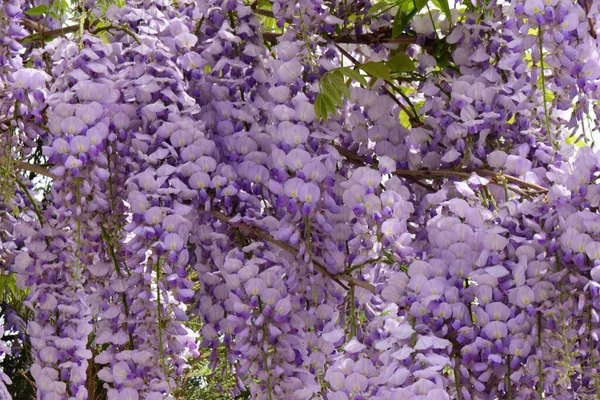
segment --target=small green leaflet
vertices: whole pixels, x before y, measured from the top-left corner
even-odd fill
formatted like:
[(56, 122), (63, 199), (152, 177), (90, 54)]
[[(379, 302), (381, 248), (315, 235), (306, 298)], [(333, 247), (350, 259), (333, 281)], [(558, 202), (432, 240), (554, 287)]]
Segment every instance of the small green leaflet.
[(405, 0), (382, 0), (377, 3), (372, 5), (372, 6), (369, 10), (368, 15), (376, 15), (382, 11), (384, 11), (389, 10), (389, 9), (399, 5), (404, 1), (407, 1)]
[(314, 105), (316, 117), (318, 118), (322, 117), (325, 120), (327, 120), (329, 112), (335, 113), (335, 105), (329, 94), (325, 93), (322, 90), (316, 98)]
[(342, 73), (350, 79), (354, 81), (358, 82), (364, 86), (368, 86), (368, 83), (364, 76), (362, 75), (357, 71), (349, 67), (345, 67), (339, 69)]
[(392, 39), (402, 34), (406, 29), (411, 19), (419, 12), (424, 8), (427, 3), (427, 0), (404, 0), (401, 4), (397, 12), (394, 20), (392, 26)]
[(393, 72), (407, 72), (414, 71), (416, 68), (414, 63), (410, 57), (403, 53), (398, 53), (389, 59), (386, 64), (389, 70)]
[(329, 71), (321, 78), (320, 85), (320, 91), (315, 100), (314, 109), (317, 118), (322, 117), (327, 120), (329, 112), (335, 113), (336, 109), (336, 105), (343, 106), (343, 98), (350, 98), (350, 91), (349, 87), (352, 81), (356, 81), (365, 86), (369, 86), (367, 80), (357, 71), (349, 67), (341, 67)]
[[(369, 86), (368, 82), (362, 74), (357, 70), (350, 67), (341, 67), (329, 71), (321, 78), (320, 85), (320, 91), (315, 100), (314, 106), (315, 112), (317, 118), (322, 117), (327, 120), (329, 112), (335, 113), (336, 109), (336, 105), (343, 106), (343, 98), (350, 98), (350, 85), (353, 80), (364, 86)], [(355, 66), (360, 70), (364, 71), (370, 76), (381, 79), (387, 80), (391, 80), (390, 70), (385, 62), (369, 62)], [(415, 69), (411, 59), (402, 54), (405, 58), (399, 57), (394, 60), (397, 70), (407, 71)]]
[(444, 14), (446, 18), (449, 22), (452, 22), (452, 17), (450, 8), (447, 0), (432, 0), (432, 1)]
[(35, 7), (25, 11), (25, 15), (26, 14), (30, 16), (38, 16), (43, 14), (47, 12), (48, 10), (48, 6), (46, 5), (42, 5)]
[(387, 2), (383, 1), (380, 2), (375, 4), (369, 9), (368, 15), (371, 15), (376, 14), (386, 8), (390, 7), (390, 6)]
[(358, 67), (373, 77), (382, 79), (387, 80), (391, 80), (390, 72), (387, 66), (382, 62), (369, 62), (362, 64), (358, 65)]
[(350, 92), (344, 78), (342, 68), (338, 68), (327, 72), (321, 79), (320, 84), (320, 91), (314, 103), (315, 113), (317, 118), (322, 117), (327, 120), (329, 112), (335, 113), (336, 110), (335, 105), (343, 106), (343, 98), (346, 97), (346, 98), (350, 97)]
[(14, 297), (15, 296), (17, 295), (17, 291), (15, 274), (9, 274), (7, 275), (0, 275), (0, 298), (4, 298), (6, 293), (6, 289), (8, 288)]

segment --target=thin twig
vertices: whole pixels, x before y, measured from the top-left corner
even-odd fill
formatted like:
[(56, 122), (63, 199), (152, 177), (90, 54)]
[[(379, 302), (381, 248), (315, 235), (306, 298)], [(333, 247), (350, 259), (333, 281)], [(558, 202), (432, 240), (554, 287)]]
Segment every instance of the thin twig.
[[(275, 239), (269, 234), (256, 227), (248, 225), (242, 222), (236, 223), (231, 222), (231, 218), (220, 212), (215, 210), (209, 210), (208, 214), (238, 229), (245, 234), (251, 234), (257, 237), (277, 246), (298, 258), (299, 251), (288, 243)], [(367, 282), (359, 280), (345, 273), (332, 274), (321, 264), (313, 260), (314, 267), (318, 272), (334, 281), (347, 290), (349, 289), (342, 281), (361, 287), (373, 293), (375, 292), (375, 287)]]
[[(413, 115), (413, 113), (397, 99), (395, 95), (385, 87), (383, 87), (384, 90), (403, 111), (408, 115), (411, 125), (415, 126), (422, 125), (422, 124), (417, 115)], [(336, 43), (335, 45), (342, 54), (349, 59), (356, 65), (362, 64), (355, 58), (351, 54)], [(386, 80), (384, 80), (387, 84), (392, 84)]]

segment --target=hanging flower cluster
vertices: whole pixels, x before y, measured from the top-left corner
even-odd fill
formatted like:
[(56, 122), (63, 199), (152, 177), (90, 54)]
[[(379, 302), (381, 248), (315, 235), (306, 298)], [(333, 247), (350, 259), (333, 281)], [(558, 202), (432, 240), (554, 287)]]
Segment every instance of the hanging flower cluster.
[[(218, 373), (235, 375), (234, 396), (246, 390), (256, 399), (374, 399), (587, 398), (600, 391), (597, 374), (600, 274), (600, 153), (582, 144), (596, 133), (599, 112), (600, 55), (596, 19), (600, 9), (597, 1), (516, 1), (509, 4), (461, 5), (460, 12), (439, 1), (435, 10), (368, 2), (199, 0), (191, 2), (133, 0), (99, 9), (93, 1), (78, 5), (78, 24), (57, 38), (62, 18), (48, 2), (4, 2), (0, 9), (0, 110), (2, 185), (12, 189), (0, 206), (0, 263), (3, 273), (15, 273), (34, 316), (25, 326), (33, 361), (31, 369), (39, 399), (87, 399), (98, 381), (109, 399), (174, 399), (194, 359), (205, 353), (213, 369), (226, 356), (228, 368)], [(10, 379), (0, 372), (0, 398), (9, 398)]]

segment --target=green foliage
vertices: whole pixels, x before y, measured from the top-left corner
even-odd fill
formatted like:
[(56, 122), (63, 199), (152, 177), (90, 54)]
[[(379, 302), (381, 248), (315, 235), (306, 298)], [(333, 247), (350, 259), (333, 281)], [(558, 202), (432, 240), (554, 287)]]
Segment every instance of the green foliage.
[(25, 15), (26, 14), (30, 16), (38, 16), (43, 14), (47, 12), (49, 8), (48, 7), (47, 5), (42, 5), (35, 7), (25, 11)]
[(447, 0), (432, 0), (433, 4), (443, 12), (445, 16), (448, 21), (452, 21), (451, 11)]
[(398, 53), (392, 57), (386, 62), (386, 66), (390, 71), (395, 72), (410, 72), (415, 70), (416, 68), (414, 63), (410, 57), (404, 53)]
[(248, 390), (235, 397), (231, 394), (236, 385), (236, 379), (232, 371), (232, 367), (227, 360), (225, 346), (220, 346), (218, 350), (219, 355), (219, 359), (215, 372), (210, 368), (208, 359), (209, 353), (204, 353), (197, 359), (189, 361), (192, 368), (188, 370), (182, 378), (176, 398), (178, 400), (227, 400), (236, 399), (243, 400), (250, 399), (250, 394)]
[(403, 0), (400, 4), (393, 23), (392, 28), (392, 39), (398, 36), (404, 32), (412, 18), (420, 12), (427, 4), (427, 0)]
[(369, 84), (364, 76), (358, 71), (363, 71), (370, 77), (387, 81), (391, 81), (393, 73), (401, 73), (415, 71), (415, 64), (405, 53), (398, 53), (388, 61), (370, 62), (356, 65), (357, 69), (346, 67), (341, 67), (329, 71), (321, 78), (319, 94), (315, 100), (315, 111), (317, 119), (323, 117), (326, 121), (329, 113), (335, 113), (337, 106), (343, 106), (343, 99), (351, 97), (349, 88), (352, 82), (357, 82), (364, 86), (371, 86), (374, 80)]
[(375, 78), (379, 78), (385, 80), (390, 80), (391, 78), (390, 72), (388, 66), (383, 62), (367, 62), (358, 66), (359, 68)]
[[(10, 273), (6, 275), (0, 275), (0, 298), (11, 297), (16, 297), (18, 294), (18, 289), (16, 286), (16, 281), (15, 274)], [(6, 291), (8, 296), (4, 296)]]

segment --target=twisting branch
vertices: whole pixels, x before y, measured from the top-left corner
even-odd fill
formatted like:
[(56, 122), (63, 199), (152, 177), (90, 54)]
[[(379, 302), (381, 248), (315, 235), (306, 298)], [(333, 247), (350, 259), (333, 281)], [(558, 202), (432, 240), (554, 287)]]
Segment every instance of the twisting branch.
[[(341, 155), (343, 155), (347, 160), (349, 162), (359, 167), (367, 165), (367, 164), (363, 157), (338, 145), (333, 144)], [(437, 190), (430, 185), (429, 185), (420, 181), (414, 177), (407, 177), (414, 183), (426, 189), (432, 191)], [(371, 166), (376, 170), (376, 161)]]
[(13, 165), (15, 168), (28, 171), (31, 172), (54, 179), (57, 179), (58, 177), (50, 172), (45, 168), (41, 166), (35, 164), (31, 164), (26, 162), (20, 161), (16, 161)]
[[(368, 34), (333, 36), (328, 38), (335, 43), (356, 44), (413, 44), (417, 43), (417, 37), (413, 35), (401, 35), (392, 39), (390, 35), (378, 33), (366, 33)], [(29, 29), (38, 33), (32, 34), (22, 39), (21, 42), (29, 42), (43, 38), (47, 40), (73, 33), (79, 31), (79, 25), (73, 25), (51, 30), (45, 30), (30, 21), (26, 20), (22, 23)], [(262, 39), (270, 43), (276, 43), (282, 33), (264, 32)], [(132, 35), (123, 28), (125, 27), (111, 25), (110, 27), (102, 27), (90, 32), (95, 35), (100, 31), (110, 29), (119, 29)], [(271, 17), (268, 11), (261, 10), (258, 14)], [(426, 44), (425, 48), (432, 47)]]
[[(596, 38), (596, 34), (595, 27), (593, 19), (588, 17), (588, 21), (590, 28), (590, 34), (594, 39)], [(589, 0), (583, 0), (584, 5), (586, 13), (586, 16), (589, 15), (590, 11), (590, 7)]]
[[(392, 38), (385, 35), (381, 35), (374, 33), (366, 33), (368, 34), (352, 35), (330, 36), (328, 39), (337, 44), (365, 44), (369, 45), (378, 44), (417, 44), (417, 37), (413, 35), (401, 35), (392, 39)], [(276, 43), (280, 35), (282, 34), (273, 32), (264, 32), (263, 35), (264, 40), (271, 43)], [(424, 45), (426, 49), (432, 48), (432, 45)], [(265, 14), (261, 12), (260, 14)]]
[[(288, 243), (275, 239), (269, 234), (256, 227), (248, 225), (242, 222), (236, 223), (231, 222), (231, 218), (220, 212), (215, 210), (211, 210), (206, 212), (212, 216), (229, 225), (236, 228), (245, 234), (250, 234), (277, 246), (298, 258), (299, 251)], [(323, 265), (313, 260), (314, 269), (323, 275), (334, 281), (347, 290), (350, 289), (342, 282), (346, 282), (352, 285), (361, 287), (373, 293), (375, 292), (375, 287), (367, 282), (359, 280), (345, 273), (331, 274), (327, 270)]]
[[(21, 43), (43, 39), (47, 40), (66, 35), (67, 34), (76, 32), (81, 28), (78, 24), (52, 30), (46, 30), (36, 29), (38, 33), (30, 35), (22, 39), (21, 38)], [(141, 43), (134, 33), (128, 27), (117, 25), (110, 25), (99, 27), (90, 31), (91, 34), (96, 34), (113, 29), (120, 30), (128, 34), (139, 44)], [(94, 28), (95, 24), (94, 22), (91, 26), (85, 26), (86, 29)], [(36, 27), (31, 22), (27, 26)]]
[[(492, 178), (495, 184), (502, 184), (503, 179), (517, 186), (518, 187), (508, 186), (508, 189), (520, 195), (525, 196), (530, 195), (519, 188), (526, 188), (535, 191), (535, 194), (547, 193), (548, 189), (541, 186), (510, 175), (486, 169), (471, 169), (462, 171), (446, 170), (396, 170), (391, 174), (401, 177), (408, 177), (424, 179), (430, 179), (452, 177), (464, 179), (470, 179), (472, 172), (480, 176)], [(339, 153), (348, 159), (355, 163), (360, 161), (363, 165), (367, 165), (362, 157), (346, 149), (339, 145), (334, 144), (334, 146)]]
[(79, 29), (79, 25), (73, 25), (65, 27), (51, 30), (47, 30), (39, 29), (38, 33), (27, 36), (19, 41), (22, 43), (27, 42), (32, 42), (36, 40), (40, 40), (42, 37), (45, 40), (51, 39), (62, 36), (69, 33), (77, 32)]

